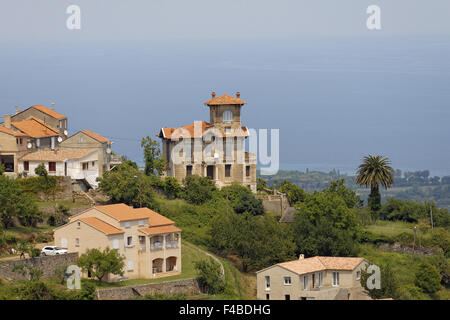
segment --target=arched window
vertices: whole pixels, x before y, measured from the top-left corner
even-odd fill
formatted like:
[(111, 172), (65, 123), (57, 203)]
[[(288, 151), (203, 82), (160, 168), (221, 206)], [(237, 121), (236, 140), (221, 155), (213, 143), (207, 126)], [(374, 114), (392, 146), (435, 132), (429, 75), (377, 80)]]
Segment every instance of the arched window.
[(230, 124), (233, 122), (233, 115), (231, 111), (229, 110), (227, 110), (223, 112), (223, 123)]

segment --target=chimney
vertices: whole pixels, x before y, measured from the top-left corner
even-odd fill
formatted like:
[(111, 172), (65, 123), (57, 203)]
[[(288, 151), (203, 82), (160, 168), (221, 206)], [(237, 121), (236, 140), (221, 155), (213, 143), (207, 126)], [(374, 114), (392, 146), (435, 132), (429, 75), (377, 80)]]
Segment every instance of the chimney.
[(51, 109), (52, 110), (54, 111), (55, 109), (55, 104), (56, 103), (52, 102), (51, 105), (52, 106)]
[(304, 254), (300, 254), (299, 256), (299, 260), (305, 259), (304, 258)]
[(9, 115), (5, 115), (4, 118), (4, 127), (8, 129), (11, 129), (11, 116)]
[(238, 92), (240, 91), (236, 92), (236, 98), (238, 98), (239, 100), (240, 96), (240, 92)]
[(211, 93), (212, 98), (215, 98), (216, 94), (214, 91)]
[(18, 114), (20, 112), (19, 107), (17, 104), (15, 107), (15, 114)]

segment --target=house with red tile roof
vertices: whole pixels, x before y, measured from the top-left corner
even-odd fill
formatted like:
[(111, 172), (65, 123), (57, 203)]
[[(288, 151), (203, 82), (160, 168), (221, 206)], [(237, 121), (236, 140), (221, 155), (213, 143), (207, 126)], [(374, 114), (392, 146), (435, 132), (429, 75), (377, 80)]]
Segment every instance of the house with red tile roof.
[(100, 175), (100, 167), (98, 157), (98, 150), (95, 148), (89, 148), (81, 149), (62, 150), (64, 149), (54, 150), (41, 150), (28, 153), (17, 160), (19, 161), (18, 173), (25, 174), (28, 176), (36, 176), (35, 169), (41, 164), (43, 163), (49, 175), (64, 177), (70, 177), (71, 179), (79, 182), (90, 188), (96, 188), (98, 185), (97, 179)]
[[(0, 129), (2, 133), (9, 133), (9, 135), (0, 134), (0, 149), (3, 144), (3, 151), (0, 150), (0, 161), (6, 168), (7, 173), (18, 173), (18, 159), (28, 152), (33, 152), (39, 150), (53, 150), (58, 149), (59, 143), (65, 140), (68, 134), (67, 129), (67, 117), (58, 113), (54, 110), (54, 106), (50, 109), (41, 105), (35, 105), (21, 111), (16, 106), (16, 113), (13, 115), (5, 114), (3, 123), (0, 124)], [(18, 136), (16, 148), (11, 142), (11, 132), (7, 130), (13, 130), (12, 136)]]
[(68, 137), (68, 121), (67, 117), (55, 111), (55, 107), (53, 103), (51, 108), (46, 107), (42, 105), (34, 105), (29, 107), (22, 111), (20, 111), (16, 106), (16, 113), (11, 116), (11, 121), (16, 122), (27, 120), (31, 118), (34, 118), (39, 120), (56, 131), (59, 136), (64, 140)]
[(94, 148), (98, 150), (99, 175), (102, 176), (104, 172), (111, 170), (111, 141), (103, 136), (90, 130), (83, 130), (74, 134), (68, 138), (60, 144), (60, 148), (64, 150)]
[(234, 183), (244, 185), (256, 193), (256, 154), (244, 151), (245, 139), (250, 136), (249, 130), (241, 122), (241, 108), (247, 103), (240, 98), (240, 93), (236, 92), (236, 97), (225, 94), (218, 96), (213, 92), (210, 100), (203, 103), (209, 108), (210, 118), (209, 122), (200, 121), (177, 127), (162, 127), (157, 135), (162, 141), (162, 154), (168, 164), (165, 174), (174, 177), (181, 183), (186, 176), (194, 174), (211, 178), (218, 187), (228, 186)]
[[(148, 279), (175, 275), (181, 273), (181, 231), (173, 221), (147, 208), (134, 208), (124, 204), (113, 204), (93, 207), (70, 217), (68, 223), (54, 230), (55, 245), (66, 249), (70, 252), (84, 253), (89, 249), (96, 248), (102, 250), (107, 247), (118, 250), (121, 255), (125, 256), (124, 279)], [(120, 280), (118, 276), (108, 275), (107, 280), (112, 281)]]
[(0, 126), (0, 164), (4, 167), (6, 174), (11, 174), (18, 171), (18, 160), (21, 156), (25, 155), (28, 151), (27, 146), (27, 142), (29, 138), (25, 133), (12, 129), (10, 123), (11, 122), (7, 123), (8, 127)]
[(257, 298), (260, 300), (366, 300), (370, 299), (363, 289), (360, 283), (361, 275), (361, 270), (364, 270), (368, 264), (366, 259), (359, 257), (333, 257), (317, 256), (306, 258), (301, 254), (299, 259), (291, 261), (276, 264), (267, 268), (257, 271)]

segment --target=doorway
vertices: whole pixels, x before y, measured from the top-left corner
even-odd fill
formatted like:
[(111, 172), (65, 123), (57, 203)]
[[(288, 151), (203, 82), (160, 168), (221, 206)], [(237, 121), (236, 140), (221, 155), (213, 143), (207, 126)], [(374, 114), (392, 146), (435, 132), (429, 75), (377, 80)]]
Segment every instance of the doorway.
[(207, 165), (207, 177), (213, 180), (214, 180), (214, 167), (213, 165), (209, 165), (208, 167)]

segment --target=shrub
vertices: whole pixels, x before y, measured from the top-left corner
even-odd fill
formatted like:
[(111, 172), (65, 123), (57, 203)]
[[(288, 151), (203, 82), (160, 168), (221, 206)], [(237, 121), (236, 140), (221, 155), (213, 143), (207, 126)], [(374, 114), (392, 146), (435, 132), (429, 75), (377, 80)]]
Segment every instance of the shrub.
[[(393, 237), (393, 239), (395, 242), (399, 242), (402, 246), (412, 246), (414, 242), (414, 235), (404, 232), (401, 233)], [(418, 245), (418, 242), (417, 243)]]
[(178, 182), (176, 178), (172, 177), (166, 177), (164, 180), (163, 188), (164, 192), (169, 199), (173, 199), (181, 197), (182, 195), (183, 188), (182, 187)]
[(54, 300), (55, 298), (53, 293), (49, 287), (45, 283), (41, 281), (26, 281), (17, 291), (18, 295), (21, 300)]
[(31, 256), (32, 258), (37, 257), (39, 257), (41, 255), (41, 251), (38, 249), (35, 248), (31, 250)]
[(382, 234), (378, 234), (371, 232), (367, 230), (363, 230), (360, 235), (360, 242), (365, 243), (372, 243), (376, 245), (384, 243), (391, 243), (395, 242), (391, 238), (387, 236)]
[(219, 264), (214, 261), (210, 258), (209, 260), (201, 260), (194, 263), (195, 268), (198, 274), (198, 279), (201, 287), (205, 288), (209, 294), (215, 294), (223, 292), (225, 286), (224, 281), (222, 277), (221, 268)]
[(237, 213), (242, 213), (247, 212), (252, 215), (260, 215), (264, 214), (264, 207), (261, 200), (256, 198), (250, 189), (238, 184), (234, 184), (227, 187), (223, 187), (220, 191), (220, 193), (224, 199), (228, 199), (231, 203), (233, 210)]
[(88, 281), (85, 281), (81, 280), (81, 290), (78, 292), (77, 297), (78, 300), (94, 300), (95, 298), (96, 286), (92, 283)]
[(216, 189), (214, 182), (210, 178), (206, 177), (202, 177), (197, 175), (191, 175), (186, 177), (184, 181), (185, 191), (185, 197), (186, 201), (192, 204), (202, 204), (212, 199), (213, 193)]
[(415, 274), (415, 280), (414, 282), (416, 286), (422, 289), (422, 291), (428, 294), (432, 294), (440, 289), (441, 276), (438, 269), (434, 266), (428, 263), (424, 262), (419, 265), (417, 270)]
[(361, 270), (361, 274), (360, 281), (361, 285), (365, 290), (371, 298), (375, 299), (390, 298), (399, 298), (399, 283), (398, 279), (396, 275), (392, 269), (390, 263), (383, 265), (379, 265), (381, 273), (380, 277), (380, 281), (381, 289), (368, 289), (367, 284), (368, 279), (371, 275), (367, 271), (367, 267), (365, 270)]
[(108, 247), (101, 251), (95, 248), (89, 249), (83, 254), (79, 257), (78, 261), (78, 265), (82, 268), (83, 272), (89, 272), (92, 276), (96, 277), (99, 281), (101, 283), (104, 277), (109, 273), (123, 276), (123, 272), (124, 264), (125, 257), (120, 255), (117, 249), (111, 249)]

